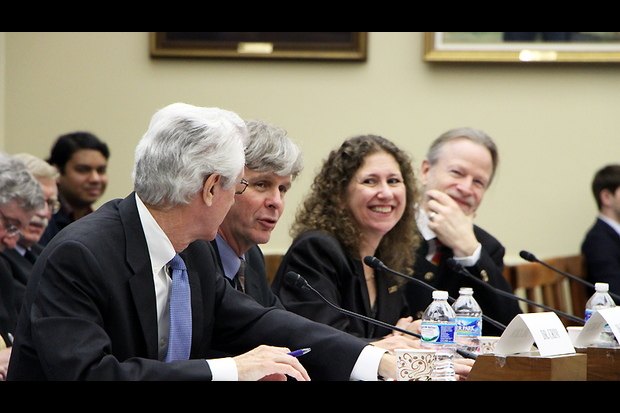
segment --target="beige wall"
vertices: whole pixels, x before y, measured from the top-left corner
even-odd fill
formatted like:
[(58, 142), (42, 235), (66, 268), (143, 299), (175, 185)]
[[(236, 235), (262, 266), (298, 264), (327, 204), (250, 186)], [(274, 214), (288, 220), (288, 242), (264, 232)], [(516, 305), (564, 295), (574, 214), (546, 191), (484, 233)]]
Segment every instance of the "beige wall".
[(159, 108), (177, 101), (232, 110), (247, 119), (255, 118), (283, 125), (304, 150), (307, 167), (288, 195), (288, 208), (270, 243), (262, 247), (266, 253), (285, 252), (290, 240), (287, 232), (296, 208), (323, 158), (345, 138), (361, 133), (376, 133), (391, 139), (411, 153), (418, 166), (431, 140), (449, 128), (469, 125), (486, 130), (498, 143), (501, 156), (499, 173), (480, 210), (476, 222), (497, 236), (507, 248), (507, 262), (520, 262), (518, 251), (526, 248), (541, 258), (578, 252), (582, 236), (593, 221), (596, 211), (588, 185), (595, 170), (607, 162), (620, 162), (620, 66), (609, 64), (576, 65), (564, 64), (429, 64), (422, 61), (422, 32), (370, 32), (369, 37), (369, 58), (365, 63), (335, 62), (196, 60), (152, 60), (148, 53), (148, 33), (6, 33), (0, 39), (1, 77), (0, 81), (1, 113), (0, 149), (13, 153), (26, 151), (45, 158), (54, 139), (60, 134), (80, 129), (92, 131), (111, 145), (110, 183), (104, 199), (123, 197), (132, 189), (130, 178), (134, 147), (147, 127), (151, 115)]

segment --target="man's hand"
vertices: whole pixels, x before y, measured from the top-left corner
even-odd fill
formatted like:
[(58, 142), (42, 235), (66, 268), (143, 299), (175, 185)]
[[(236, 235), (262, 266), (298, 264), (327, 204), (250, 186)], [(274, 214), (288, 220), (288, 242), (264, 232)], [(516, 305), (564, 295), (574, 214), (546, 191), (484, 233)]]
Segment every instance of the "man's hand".
[(10, 348), (5, 348), (1, 350), (0, 351), (0, 381), (5, 381), (8, 368), (9, 361), (11, 354), (12, 347), (8, 347)]
[(239, 381), (273, 380), (285, 381), (287, 375), (299, 381), (309, 381), (310, 377), (297, 358), (286, 354), (291, 351), (286, 348), (262, 345), (250, 351), (233, 358), (237, 366), (238, 376)]
[(474, 215), (466, 215), (460, 207), (458, 202), (446, 193), (436, 190), (430, 190), (426, 193), (427, 199), (427, 211), (429, 215), (429, 228), (435, 232), (444, 245), (453, 250), (455, 257), (467, 257), (472, 255), (478, 246), (478, 242), (473, 231), (473, 226)]

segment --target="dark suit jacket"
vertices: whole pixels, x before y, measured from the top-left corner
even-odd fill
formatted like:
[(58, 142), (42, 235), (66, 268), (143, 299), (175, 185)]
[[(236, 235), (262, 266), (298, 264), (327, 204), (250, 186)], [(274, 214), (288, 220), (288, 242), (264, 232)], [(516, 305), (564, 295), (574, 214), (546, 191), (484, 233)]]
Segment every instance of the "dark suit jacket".
[(3, 256), (0, 256), (0, 334), (6, 345), (10, 347), (11, 345), (9, 334), (14, 335), (18, 314), (15, 303), (14, 282), (11, 270), (9, 264)]
[(75, 221), (73, 214), (63, 197), (59, 195), (59, 199), (61, 206), (60, 210), (55, 214), (52, 217), (49, 221), (47, 226), (39, 242), (43, 246), (47, 245), (52, 238), (63, 229), (70, 224)]
[[(27, 283), (33, 268), (34, 263), (26, 258), (14, 249), (6, 249), (0, 253), (6, 260), (10, 268), (10, 270), (13, 280), (15, 307), (19, 313), (22, 303)], [(43, 249), (41, 245), (36, 244), (32, 246), (31, 251), (37, 258)]]
[[(259, 246), (255, 245), (246, 252), (245, 257), (246, 264), (245, 271), (245, 281), (244, 292), (256, 300), (260, 304), (266, 307), (276, 306), (284, 310), (284, 307), (277, 296), (271, 290), (267, 277), (264, 256)], [(220, 271), (223, 273), (222, 261), (218, 251), (217, 243), (214, 239), (211, 244), (215, 251)]]
[[(450, 269), (446, 263), (447, 259), (453, 257), (452, 251), (448, 249), (442, 256), (439, 266), (435, 266), (425, 258), (428, 247), (424, 240), (417, 252), (414, 267), (414, 277), (429, 284), (437, 289), (447, 291), (450, 297), (458, 298), (460, 287), (472, 287), (474, 291), (474, 297), (485, 315), (507, 326), (513, 318), (521, 312), (517, 301), (502, 296), (472, 280)], [(495, 238), (475, 225), (474, 232), (476, 237), (482, 246), (481, 256), (475, 266), (465, 268), (473, 275), (479, 277), (495, 288), (513, 293), (512, 288), (502, 274), (504, 266), (503, 261), (505, 249)], [(414, 282), (409, 282), (405, 290), (408, 304), (415, 318), (421, 318), (423, 312), (432, 300), (432, 292)], [(483, 321), (483, 335), (501, 335), (502, 331), (491, 324)]]
[(284, 282), (284, 275), (290, 271), (298, 273), (315, 289), (330, 302), (341, 308), (394, 325), (402, 317), (409, 315), (399, 281), (386, 274), (379, 272), (375, 274), (377, 285), (376, 312), (371, 309), (361, 260), (350, 257), (337, 239), (325, 233), (311, 230), (295, 239), (284, 257), (272, 283), (272, 288), (287, 309), (308, 318), (328, 325), (362, 338), (374, 340), (387, 335), (392, 331), (349, 316), (335, 310), (310, 291), (295, 289)]
[(123, 200), (110, 201), (93, 213), (77, 221), (53, 238), (35, 264), (27, 289), (16, 333), (9, 369), (9, 379), (36, 380), (52, 379), (59, 380), (202, 380), (212, 378), (208, 364), (202, 359), (211, 348), (238, 354), (262, 344), (285, 346), (293, 349), (311, 346), (312, 350), (302, 361), (315, 380), (348, 380), (351, 370), (365, 343), (346, 334), (279, 309), (262, 307), (248, 296), (235, 290), (217, 270), (215, 255), (208, 242), (193, 242), (181, 255), (186, 263), (192, 295), (193, 334), (191, 360), (166, 363), (157, 360), (158, 350), (156, 308), (153, 277), (146, 242), (138, 214), (135, 199), (132, 194)]
[[(609, 291), (620, 295), (620, 235), (610, 226), (601, 219), (597, 219), (584, 238), (581, 249), (585, 259), (588, 279), (591, 283), (602, 282), (609, 284)], [(595, 292), (590, 288), (590, 295)]]

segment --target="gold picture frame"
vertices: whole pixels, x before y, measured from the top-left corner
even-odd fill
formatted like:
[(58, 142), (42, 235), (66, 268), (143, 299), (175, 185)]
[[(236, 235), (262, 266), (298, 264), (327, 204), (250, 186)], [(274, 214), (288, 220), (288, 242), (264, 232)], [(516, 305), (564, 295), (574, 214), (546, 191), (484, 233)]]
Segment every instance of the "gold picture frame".
[(424, 60), (428, 62), (509, 62), (532, 63), (559, 63), (563, 62), (584, 63), (599, 63), (620, 62), (620, 32), (425, 32)]
[(150, 32), (150, 53), (152, 57), (230, 58), (235, 59), (293, 59), (366, 61), (367, 56), (367, 32)]

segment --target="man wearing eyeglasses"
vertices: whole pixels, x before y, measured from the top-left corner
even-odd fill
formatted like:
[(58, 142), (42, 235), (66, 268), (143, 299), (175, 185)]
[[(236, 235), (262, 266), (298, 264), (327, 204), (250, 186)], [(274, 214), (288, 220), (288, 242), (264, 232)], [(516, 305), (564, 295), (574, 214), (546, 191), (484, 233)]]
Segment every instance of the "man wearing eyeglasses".
[[(26, 228), (35, 211), (43, 207), (43, 197), (41, 187), (28, 170), (23, 162), (14, 157), (4, 153), (0, 153), (0, 251), (15, 247), (21, 230)], [(12, 340), (17, 320), (17, 312), (14, 302), (13, 278), (5, 259), (0, 259), (0, 380), (5, 380), (11, 350)]]
[(265, 307), (275, 306), (284, 308), (277, 296), (272, 292), (268, 281), (263, 253), (258, 245), (267, 243), (270, 239), (271, 234), (283, 212), (285, 204), (285, 195), (292, 185), (292, 180), (303, 170), (303, 161), (300, 149), (287, 137), (284, 129), (258, 121), (253, 120), (246, 122), (250, 138), (249, 143), (245, 151), (245, 161), (244, 176), (249, 186), (236, 194), (235, 201), (218, 230), (218, 234), (212, 244), (218, 255), (218, 260), (225, 276), (233, 286), (249, 295)]
[(45, 203), (43, 208), (37, 210), (26, 227), (20, 231), (20, 237), (13, 237), (18, 240), (16, 245), (12, 248), (7, 248), (0, 253), (6, 260), (10, 267), (14, 282), (15, 304), (18, 311), (21, 307), (22, 300), (30, 273), (35, 262), (44, 247), (38, 243), (53, 214), (59, 210), (58, 191), (56, 181), (59, 175), (57, 169), (42, 159), (26, 153), (13, 155), (14, 157), (22, 161), (40, 184), (42, 189)]

